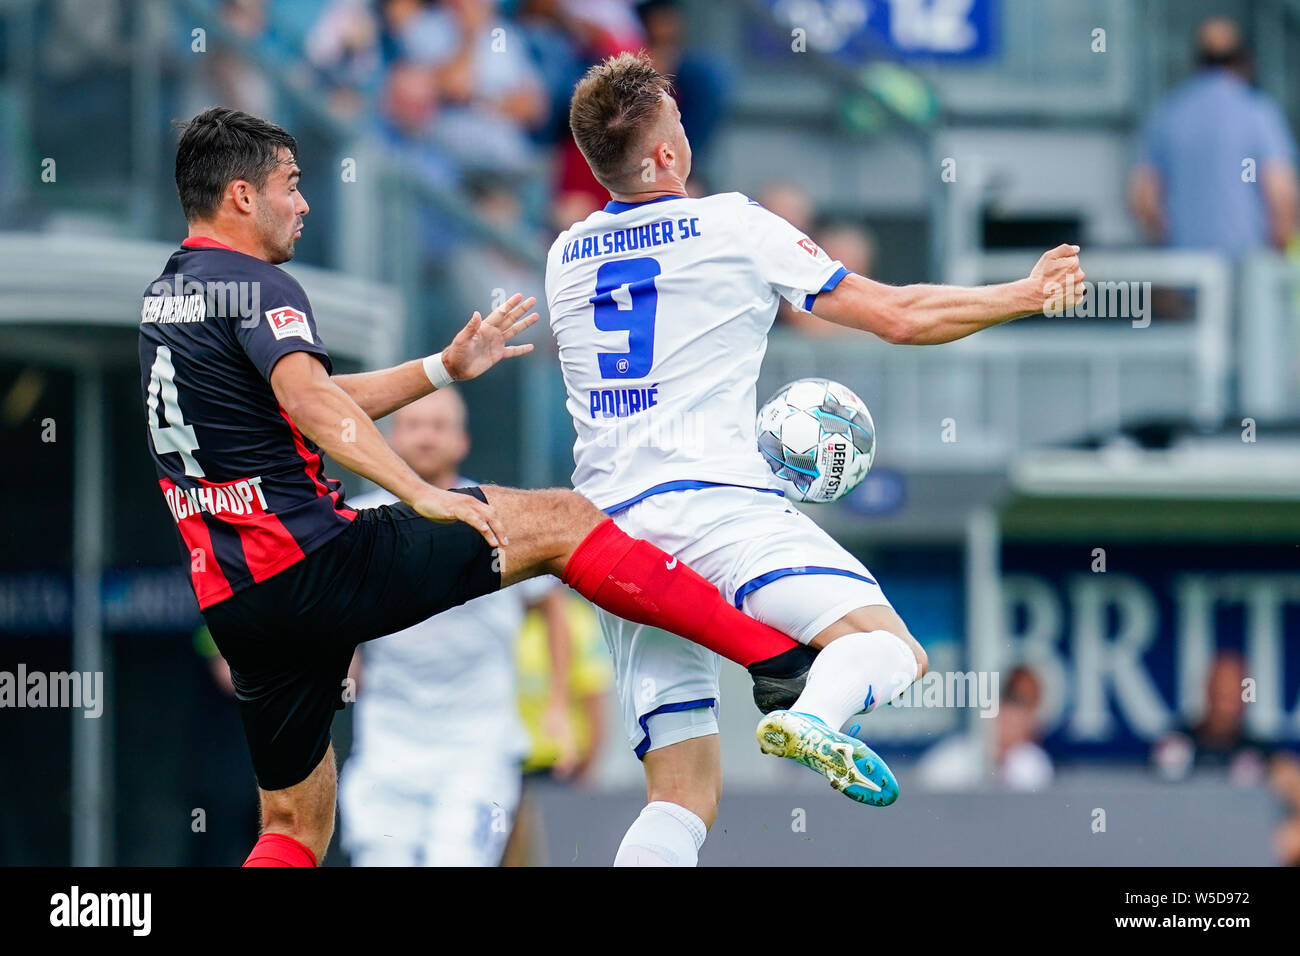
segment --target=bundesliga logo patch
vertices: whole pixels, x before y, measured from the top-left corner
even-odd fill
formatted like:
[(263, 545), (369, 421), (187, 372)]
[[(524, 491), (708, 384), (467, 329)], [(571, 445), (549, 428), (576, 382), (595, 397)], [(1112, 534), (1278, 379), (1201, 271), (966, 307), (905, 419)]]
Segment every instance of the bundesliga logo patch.
[(271, 329), (277, 340), (282, 340), (288, 337), (298, 337), (314, 344), (309, 324), (305, 313), (291, 307), (281, 307), (265, 313), (270, 325)]
[(821, 250), (810, 238), (804, 237), (797, 242), (802, 249), (815, 258), (819, 256)]

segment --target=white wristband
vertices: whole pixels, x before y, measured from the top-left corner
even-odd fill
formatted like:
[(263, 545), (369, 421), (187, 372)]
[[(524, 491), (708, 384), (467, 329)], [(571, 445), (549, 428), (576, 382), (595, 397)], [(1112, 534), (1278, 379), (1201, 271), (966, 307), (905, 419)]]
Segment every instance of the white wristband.
[(431, 383), (437, 388), (443, 388), (452, 384), (454, 380), (446, 368), (442, 358), (443, 353), (439, 352), (424, 358), (423, 363), (424, 370)]

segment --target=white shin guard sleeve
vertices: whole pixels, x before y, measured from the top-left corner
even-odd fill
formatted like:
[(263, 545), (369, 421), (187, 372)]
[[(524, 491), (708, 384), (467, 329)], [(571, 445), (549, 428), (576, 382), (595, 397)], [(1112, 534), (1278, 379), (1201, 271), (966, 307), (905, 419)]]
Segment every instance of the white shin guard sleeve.
[(872, 711), (906, 689), (918, 676), (918, 662), (911, 648), (903, 639), (889, 631), (878, 630), (844, 635), (832, 641), (819, 652), (810, 668), (805, 689), (790, 710), (815, 716), (837, 731), (853, 714)]

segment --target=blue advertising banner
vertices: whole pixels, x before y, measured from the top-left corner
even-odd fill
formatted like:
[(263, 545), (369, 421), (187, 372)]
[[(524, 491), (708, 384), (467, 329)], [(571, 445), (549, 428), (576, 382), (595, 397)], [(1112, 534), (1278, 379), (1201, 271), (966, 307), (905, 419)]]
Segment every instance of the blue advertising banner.
[[(191, 631), (201, 622), (196, 602), (184, 567), (109, 570), (105, 573), (101, 588), (105, 628), (109, 633), (119, 631), (148, 632)], [(20, 572), (0, 575), (0, 634), (43, 634), (70, 633), (72, 624), (73, 588), (71, 577), (65, 572)]]
[(999, 9), (997, 0), (765, 0), (779, 22), (803, 33), (793, 37), (806, 43), (807, 47), (835, 54), (855, 64), (885, 50), (902, 59), (969, 60), (987, 57), (994, 52)]
[(1007, 662), (1030, 661), (1044, 684), (1043, 723), (1048, 751), (1064, 756), (1138, 756), (1166, 731), (1195, 723), (1204, 711), (1210, 665), (1221, 652), (1241, 654), (1244, 727), (1249, 736), (1271, 745), (1293, 745), (1300, 741), (1300, 547), (1217, 545), (1213, 546), (1007, 547), (1002, 558)]

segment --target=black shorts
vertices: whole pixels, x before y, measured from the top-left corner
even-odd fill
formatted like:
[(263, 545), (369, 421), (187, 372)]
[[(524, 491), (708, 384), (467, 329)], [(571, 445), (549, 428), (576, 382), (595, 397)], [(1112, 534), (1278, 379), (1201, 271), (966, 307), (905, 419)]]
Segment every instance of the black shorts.
[[(283, 789), (305, 780), (327, 751), (333, 714), (344, 706), (344, 681), (357, 644), (405, 629), (447, 609), (500, 588), (500, 568), (492, 549), (476, 530), (462, 522), (436, 523), (419, 515), (405, 503), (360, 510), (350, 527), (296, 564), (202, 611), (218, 649), (230, 665), (238, 704), (259, 787), (266, 790)], [(486, 500), (477, 487), (456, 490)]]

